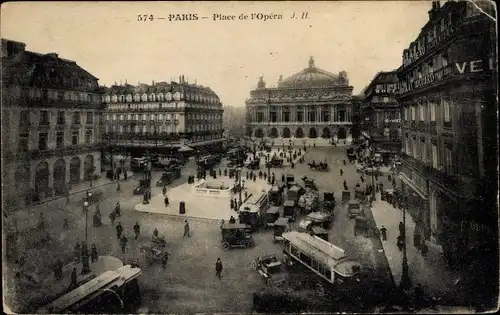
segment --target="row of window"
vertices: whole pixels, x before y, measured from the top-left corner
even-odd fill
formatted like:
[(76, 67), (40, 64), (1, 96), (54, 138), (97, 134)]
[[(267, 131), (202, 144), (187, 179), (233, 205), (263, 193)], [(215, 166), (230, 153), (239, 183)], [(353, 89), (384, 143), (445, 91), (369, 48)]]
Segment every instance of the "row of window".
[(111, 104), (113, 103), (107, 105), (108, 109), (113, 111), (144, 110), (174, 109), (182, 109), (186, 108), (199, 109), (221, 109), (221, 104), (204, 104), (177, 102), (168, 103), (164, 103), (152, 102), (153, 103), (148, 103), (134, 104), (136, 103), (128, 104)]
[(107, 103), (112, 102), (130, 102), (165, 101), (180, 100), (184, 97), (186, 100), (214, 104), (219, 104), (219, 99), (215, 96), (211, 95), (207, 95), (192, 93), (185, 93), (185, 94), (178, 92), (172, 93), (171, 91), (166, 93), (159, 93), (155, 94), (153, 93), (149, 94), (149, 95), (145, 93), (141, 94), (135, 94), (133, 97), (131, 94), (125, 95), (106, 95), (102, 97), (102, 101)]
[[(45, 132), (39, 132), (38, 135), (38, 140), (37, 149), (42, 151), (49, 149), (49, 133)], [(19, 139), (19, 150), (23, 152), (30, 150), (29, 141), (29, 132), (25, 132), (20, 134)], [(56, 135), (55, 148), (60, 149), (65, 147), (65, 131), (59, 131), (54, 134)], [(80, 131), (71, 131), (71, 145), (80, 145)], [(93, 134), (92, 130), (86, 130), (84, 135), (84, 143), (88, 144), (92, 143)]]
[(428, 152), (429, 146), (426, 138), (415, 139), (412, 137), (405, 137), (404, 142), (404, 149), (405, 153), (424, 163), (429, 165), (438, 170), (442, 169), (448, 173), (453, 173), (452, 156), (452, 149), (449, 145), (445, 145), (441, 152), (442, 156), (439, 155), (438, 145), (430, 142), (430, 152)]
[[(31, 111), (27, 110), (20, 111), (19, 126), (27, 126), (31, 125)], [(45, 110), (41, 110), (39, 117), (39, 125), (51, 125), (51, 116), (49, 111)], [(59, 125), (66, 125), (66, 111), (57, 111), (56, 124)], [(81, 112), (73, 112), (71, 118), (71, 124), (81, 124)], [(94, 116), (95, 114), (98, 118), (98, 114), (91, 112), (86, 112), (86, 124), (94, 124)]]
[[(164, 120), (168, 121), (173, 119), (175, 120), (179, 120), (180, 114), (172, 114), (169, 113), (165, 114), (122, 114), (106, 114), (106, 121), (112, 120), (114, 121), (118, 120), (122, 121), (126, 118), (128, 120), (156, 121), (156, 120), (160, 121), (164, 121)], [(222, 114), (195, 114), (189, 113), (185, 115), (189, 120), (196, 119), (209, 120), (222, 119)]]
[[(146, 133), (156, 133), (177, 132), (177, 127), (173, 126), (157, 125), (122, 125), (117, 126), (115, 125), (110, 126), (106, 124), (105, 128), (105, 132), (111, 132), (109, 131), (115, 132), (126, 133), (133, 132), (137, 133), (141, 132)], [(219, 130), (223, 127), (220, 125), (206, 124), (204, 125), (191, 125), (187, 127), (188, 132), (189, 132)]]
[[(451, 101), (443, 98), (439, 103), (432, 101), (430, 101), (425, 104), (412, 105), (408, 108), (409, 107), (404, 107), (404, 117), (406, 121), (413, 121), (417, 120), (417, 110), (418, 112), (418, 121), (427, 121), (436, 122), (436, 113), (442, 113), (443, 121), (446, 122), (451, 122)], [(440, 111), (442, 107), (442, 112)]]
[(80, 92), (74, 91), (66, 91), (46, 89), (33, 88), (29, 88), (28, 91), (23, 95), (28, 95), (32, 99), (41, 99), (59, 101), (66, 101), (94, 103), (99, 103), (101, 99), (100, 95), (91, 93)]
[(452, 24), (452, 14), (450, 11), (447, 16), (444, 17), (435, 24), (429, 31), (425, 36), (423, 36), (415, 42), (410, 45), (409, 49), (405, 50), (403, 54), (403, 64), (406, 65), (410, 63), (414, 60), (425, 54), (425, 49), (427, 45), (435, 40), (439, 36), (438, 31), (438, 24), (439, 26), (439, 33), (444, 33)]
[(291, 249), (291, 254), (308, 266), (315, 270), (319, 275), (323, 277), (327, 280), (331, 282), (332, 280), (332, 276), (330, 268), (326, 265), (316, 260), (309, 255), (305, 254), (306, 253), (301, 252), (299, 248), (293, 245), (290, 245)]
[[(277, 112), (270, 112), (269, 114), (270, 118), (270, 122), (279, 122), (277, 121), (286, 122), (291, 122), (291, 116), (290, 112), (282, 112), (281, 120), (277, 120), (279, 116)], [(350, 121), (350, 117), (346, 115), (345, 111), (337, 111), (337, 117), (332, 117), (338, 120), (333, 119), (333, 121)], [(325, 111), (321, 113), (321, 122), (328, 122), (332, 121), (331, 118), (331, 113)], [(307, 112), (307, 122), (317, 122), (317, 112)], [(265, 112), (256, 112), (256, 122), (264, 122)], [(296, 122), (304, 122), (304, 112), (296, 112)]]
[(372, 102), (378, 103), (380, 102), (385, 103), (394, 102), (395, 100), (394, 98), (387, 96), (378, 96), (376, 95), (371, 98)]

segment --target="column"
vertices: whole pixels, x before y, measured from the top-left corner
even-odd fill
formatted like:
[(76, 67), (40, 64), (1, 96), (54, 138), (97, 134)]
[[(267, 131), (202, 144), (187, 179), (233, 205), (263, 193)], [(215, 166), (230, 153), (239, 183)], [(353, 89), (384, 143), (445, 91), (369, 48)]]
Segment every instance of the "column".
[(309, 109), (308, 105), (305, 105), (304, 108), (304, 121), (305, 123), (309, 122), (309, 116), (308, 118)]
[(337, 104), (334, 104), (333, 107), (333, 117), (332, 115), (333, 119), (332, 120), (333, 122), (337, 122)]

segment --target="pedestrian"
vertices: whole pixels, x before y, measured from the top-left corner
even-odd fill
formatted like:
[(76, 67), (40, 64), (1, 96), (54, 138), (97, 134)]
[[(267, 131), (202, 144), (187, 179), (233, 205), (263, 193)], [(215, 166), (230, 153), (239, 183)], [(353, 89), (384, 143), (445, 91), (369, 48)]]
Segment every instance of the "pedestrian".
[(344, 158), (343, 163), (344, 167), (346, 164), (346, 160)]
[(215, 267), (216, 275), (219, 279), (221, 278), (221, 274), (223, 267), (222, 263), (220, 259), (221, 258), (217, 258), (216, 266)]
[(230, 199), (230, 207), (231, 209), (235, 209), (235, 207), (234, 200), (232, 199)]
[(117, 239), (120, 240), (121, 236), (122, 236), (123, 228), (120, 222), (118, 222), (118, 225), (116, 227), (116, 231)]
[(124, 178), (126, 181), (128, 177), (127, 172), (128, 171), (124, 171)]
[(399, 235), (397, 238), (397, 246), (400, 251), (402, 251), (404, 246), (404, 237), (403, 235)]
[(168, 261), (169, 252), (168, 254), (168, 252), (164, 252), (164, 253), (161, 260), (162, 265), (163, 269), (166, 269), (166, 265)]
[(162, 193), (165, 197), (167, 190), (166, 186), (165, 185), (162, 189)]
[(283, 173), (281, 178), (282, 182), (285, 182), (285, 174)]
[(95, 243), (93, 243), (91, 247), (91, 262), (94, 262), (98, 260), (98, 256), (97, 249)]
[(235, 218), (232, 216), (231, 216), (229, 220), (230, 225), (231, 224), (235, 224), (236, 222)]
[(118, 201), (115, 206), (115, 215), (117, 216), (121, 216), (121, 209), (119, 201)]
[(120, 237), (120, 244), (122, 252), (123, 253), (125, 253), (126, 247), (128, 240), (126, 236), (125, 235), (122, 235), (121, 239)]
[(63, 223), (63, 229), (65, 229), (65, 230), (69, 228), (69, 226), (68, 217), (65, 217)]
[(45, 226), (44, 218), (43, 213), (40, 213), (39, 219), (37, 224), (37, 228), (40, 230), (44, 230)]
[(248, 196), (248, 193), (245, 189), (244, 194), (244, 196), (245, 200), (246, 200)]
[(387, 229), (382, 225), (381, 229), (380, 229), (382, 236), (382, 240), (385, 241), (387, 240)]
[(148, 203), (152, 198), (152, 194), (151, 190), (148, 190), (147, 194), (148, 196)]
[(184, 232), (183, 236), (186, 236), (190, 237), (190, 229), (189, 224), (187, 220), (185, 220), (184, 228)]
[(344, 190), (348, 190), (348, 188), (346, 180), (343, 181), (343, 186)]
[(424, 293), (422, 287), (420, 283), (418, 283), (414, 290), (415, 298), (415, 308), (416, 310), (420, 310), (422, 303)]
[(341, 167), (340, 172), (340, 176), (343, 176), (343, 170)]
[(405, 227), (404, 223), (400, 221), (399, 226), (399, 234), (401, 235), (405, 235)]
[(117, 186), (116, 191), (119, 192), (121, 191), (121, 187), (119, 182), (117, 182)]
[(137, 240), (140, 233), (140, 227), (137, 221), (133, 228), (135, 233), (135, 239)]
[(424, 242), (426, 241), (422, 242), (421, 249), (422, 255), (425, 257), (426, 256), (428, 252), (428, 248), (426, 242)]
[(164, 200), (165, 206), (166, 207), (170, 206), (169, 205), (169, 200), (168, 196), (165, 196)]
[(116, 215), (115, 211), (112, 211), (109, 216), (112, 226), (113, 225), (116, 217)]
[(362, 174), (360, 177), (361, 183), (364, 183), (364, 177)]
[(147, 191), (145, 191), (143, 197), (143, 204), (149, 204), (148, 196)]
[(74, 257), (76, 262), (78, 263), (80, 262), (81, 254), (81, 246), (79, 242), (77, 242), (74, 247)]
[(77, 268), (73, 268), (72, 271), (71, 276), (71, 280), (69, 288), (71, 290), (75, 289), (77, 286)]

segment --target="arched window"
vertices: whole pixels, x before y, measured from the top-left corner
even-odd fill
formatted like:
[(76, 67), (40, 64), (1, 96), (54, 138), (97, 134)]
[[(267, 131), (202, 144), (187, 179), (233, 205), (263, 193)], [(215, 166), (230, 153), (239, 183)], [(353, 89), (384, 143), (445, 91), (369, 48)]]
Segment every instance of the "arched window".
[(173, 97), (172, 98), (172, 94), (171, 92), (167, 92), (165, 96), (165, 98), (167, 101), (171, 101)]
[(141, 99), (143, 101), (147, 101), (148, 99), (147, 94), (143, 93), (145, 94), (142, 94)]
[(117, 95), (113, 95), (112, 98), (112, 102), (117, 102), (118, 98)]
[(125, 102), (125, 96), (124, 95), (120, 95), (120, 102)]
[(159, 101), (163, 101), (164, 100), (164, 96), (163, 93), (158, 93), (157, 96), (157, 100)]
[(134, 97), (134, 101), (136, 102), (140, 102), (140, 95), (139, 94), (135, 94)]
[(128, 102), (132, 102), (132, 95), (130, 94), (129, 93), (126, 97), (126, 101)]
[(155, 94), (151, 93), (153, 94), (150, 94), (149, 99), (149, 101), (155, 101), (156, 99)]

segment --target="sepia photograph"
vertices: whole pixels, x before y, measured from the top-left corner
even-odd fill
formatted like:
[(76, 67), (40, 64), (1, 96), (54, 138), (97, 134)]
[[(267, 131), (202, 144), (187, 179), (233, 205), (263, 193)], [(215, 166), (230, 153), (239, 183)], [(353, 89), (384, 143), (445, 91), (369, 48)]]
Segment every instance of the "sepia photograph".
[(499, 311), (499, 270), (497, 5), (491, 0), (405, 1), (333, 1), (16, 1), (2, 3), (0, 19), (1, 51), (1, 169), (3, 313), (11, 314), (106, 314), (413, 313), (487, 313)]

